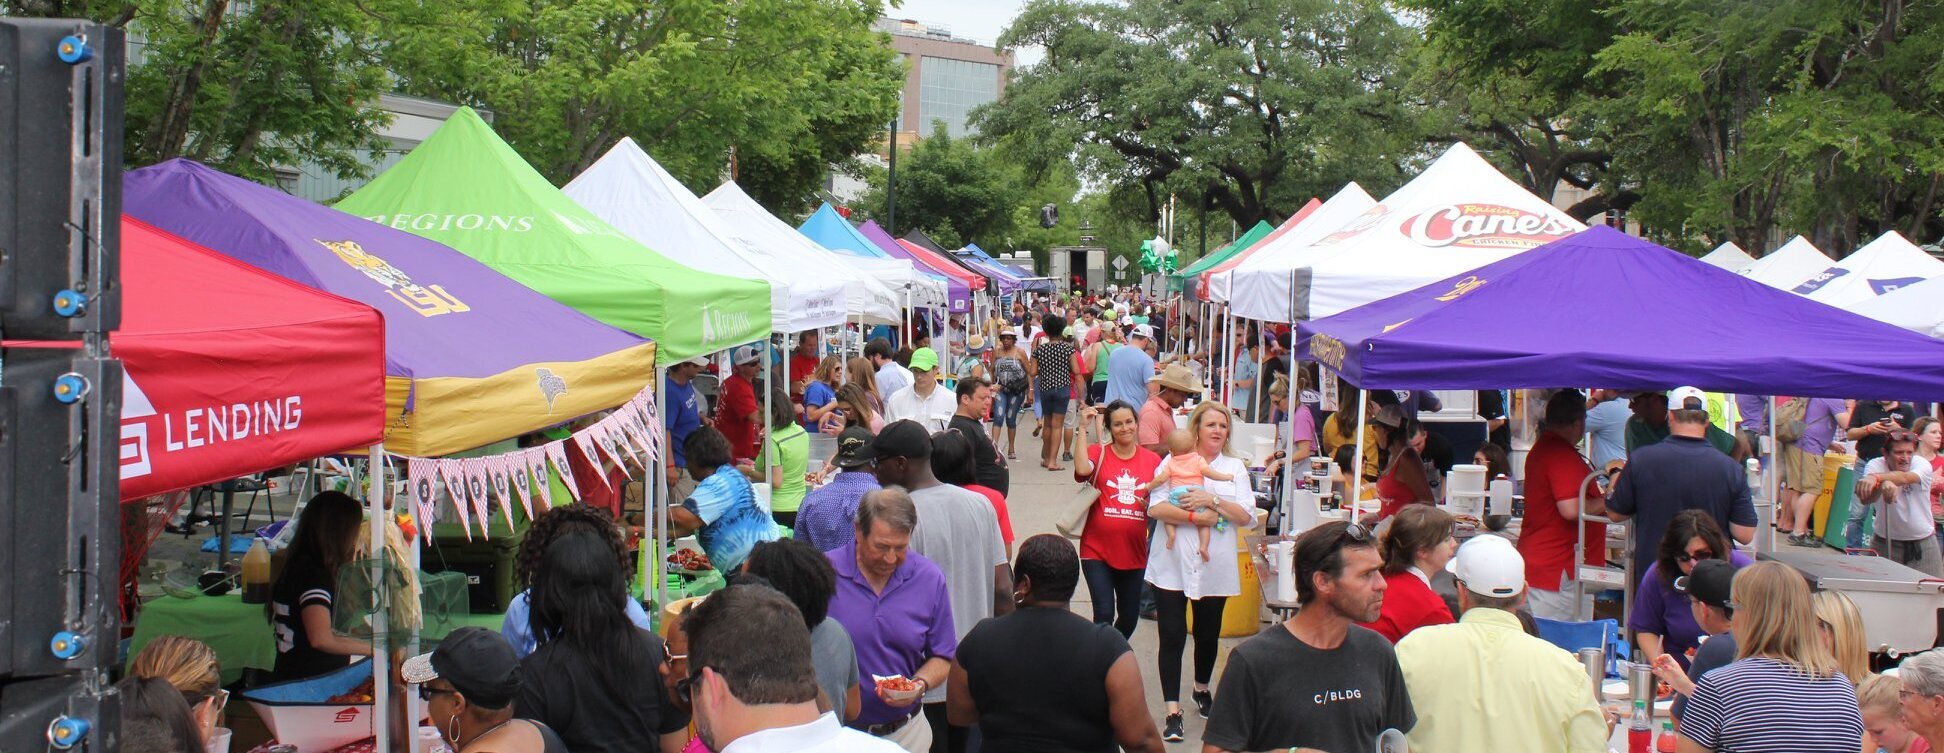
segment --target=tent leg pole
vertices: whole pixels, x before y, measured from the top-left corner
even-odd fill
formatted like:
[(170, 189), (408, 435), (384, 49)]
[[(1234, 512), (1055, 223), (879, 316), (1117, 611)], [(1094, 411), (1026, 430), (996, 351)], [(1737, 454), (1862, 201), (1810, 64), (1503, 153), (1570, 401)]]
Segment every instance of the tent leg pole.
[(1359, 401), (1357, 408), (1356, 448), (1354, 458), (1354, 467), (1351, 471), (1352, 476), (1350, 501), (1351, 519), (1355, 522), (1355, 511), (1361, 498), (1362, 472), (1364, 465), (1365, 441), (1367, 429), (1369, 399), (1367, 389), (1360, 388)]
[(389, 750), (391, 713), (390, 704), (391, 676), (390, 653), (386, 644), (389, 638), (387, 597), (384, 587), (386, 479), (384, 469), (385, 451), (382, 442), (369, 447), (369, 488), (365, 495), (370, 533), (371, 581), (374, 585), (372, 622), (374, 633), (372, 667), (374, 680), (372, 721), (377, 750)]
[(1758, 552), (1772, 552), (1775, 548), (1774, 536), (1775, 532), (1772, 522), (1783, 504), (1793, 504), (1783, 500), (1784, 492), (1779, 482), (1779, 444), (1775, 436), (1775, 421), (1777, 406), (1775, 396), (1768, 396), (1767, 401), (1767, 427), (1765, 435), (1767, 440), (1767, 454), (1762, 453), (1763, 448), (1754, 448), (1755, 454), (1764, 456), (1762, 479), (1764, 491), (1768, 494), (1771, 504), (1771, 519), (1766, 525), (1758, 519), (1758, 531), (1762, 533), (1757, 542), (1767, 542), (1767, 547), (1758, 547)]
[[(653, 573), (653, 582), (644, 589), (644, 594), (652, 592), (656, 609), (664, 608), (668, 604), (665, 574), (666, 561), (662, 552), (670, 527), (668, 518), (670, 507), (668, 476), (665, 465), (652, 485), (654, 492), (649, 502), (650, 549), (639, 554), (645, 557), (653, 557), (654, 561), (649, 571)], [(667, 366), (657, 365), (655, 372), (656, 407), (664, 422), (663, 430), (664, 442), (662, 463), (672, 465), (673, 451), (672, 436), (668, 434), (666, 421), (670, 415), (666, 401)], [(656, 361), (662, 361), (658, 353)], [(676, 469), (681, 473), (686, 469)]]
[[(1294, 457), (1296, 408), (1300, 406), (1299, 375), (1299, 362), (1292, 342), (1290, 371), (1288, 376), (1287, 417), (1276, 425), (1283, 438), (1284, 463), (1283, 496), (1285, 511), (1283, 519), (1283, 533), (1287, 534), (1289, 523), (1294, 514), (1295, 484), (1298, 478), (1297, 461)], [(1302, 472), (1306, 473), (1312, 461), (1304, 459)], [(1307, 517), (1314, 522), (1313, 509)]]

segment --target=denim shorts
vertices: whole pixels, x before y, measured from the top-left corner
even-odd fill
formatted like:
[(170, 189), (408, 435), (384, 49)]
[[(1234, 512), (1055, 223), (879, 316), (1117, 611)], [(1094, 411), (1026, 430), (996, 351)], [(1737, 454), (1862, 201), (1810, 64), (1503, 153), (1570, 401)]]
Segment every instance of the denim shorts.
[(1016, 428), (1018, 424), (1018, 415), (1025, 405), (1025, 391), (1011, 392), (1001, 390), (995, 393), (992, 410), (992, 425), (996, 427)]
[(1038, 393), (1038, 404), (1041, 416), (1062, 415), (1067, 414), (1069, 401), (1071, 400), (1071, 387), (1052, 391), (1042, 390)]

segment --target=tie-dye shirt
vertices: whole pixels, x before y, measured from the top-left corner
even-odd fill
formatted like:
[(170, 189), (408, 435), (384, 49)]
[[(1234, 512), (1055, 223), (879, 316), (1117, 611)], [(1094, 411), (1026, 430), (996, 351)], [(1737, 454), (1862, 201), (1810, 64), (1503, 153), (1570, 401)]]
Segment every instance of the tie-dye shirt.
[(698, 532), (698, 539), (714, 568), (725, 573), (738, 569), (755, 544), (778, 539), (777, 527), (770, 516), (758, 507), (751, 484), (734, 466), (724, 464), (715, 473), (700, 482), (682, 506), (701, 519), (705, 526)]

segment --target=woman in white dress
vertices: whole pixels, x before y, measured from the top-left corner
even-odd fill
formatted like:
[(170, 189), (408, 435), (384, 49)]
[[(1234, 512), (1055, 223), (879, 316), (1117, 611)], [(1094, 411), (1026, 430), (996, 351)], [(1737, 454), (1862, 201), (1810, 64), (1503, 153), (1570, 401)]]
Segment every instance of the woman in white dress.
[[(1237, 557), (1239, 530), (1254, 523), (1247, 465), (1230, 451), (1231, 412), (1217, 401), (1203, 401), (1187, 417), (1197, 450), (1213, 469), (1230, 475), (1233, 481), (1204, 480), (1203, 491), (1187, 494), (1179, 507), (1169, 501), (1169, 486), (1158, 487), (1151, 496), (1149, 515), (1159, 523), (1175, 524), (1175, 543), (1169, 548), (1164, 527), (1158, 527), (1151, 538), (1146, 580), (1153, 588), (1157, 606), (1159, 682), (1167, 709), (1163, 737), (1176, 742), (1183, 738), (1179, 695), (1181, 655), (1187, 641), (1187, 613), (1194, 610), (1194, 688), (1191, 694), (1203, 719), (1211, 713), (1213, 701), (1209, 687), (1219, 645), (1219, 636), (1226, 599), (1242, 593)], [(1198, 528), (1212, 528), (1208, 560), (1203, 561)]]

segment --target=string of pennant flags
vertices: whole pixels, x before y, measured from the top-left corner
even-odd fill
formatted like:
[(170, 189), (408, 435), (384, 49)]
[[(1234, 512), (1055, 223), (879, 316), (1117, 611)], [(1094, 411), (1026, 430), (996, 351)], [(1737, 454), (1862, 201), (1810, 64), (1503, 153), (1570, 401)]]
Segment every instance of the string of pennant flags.
[(530, 521), (536, 516), (536, 497), (541, 512), (555, 505), (549, 469), (558, 474), (572, 498), (581, 499), (583, 484), (611, 484), (604, 472), (592, 480), (577, 479), (571, 467), (569, 452), (578, 453), (594, 468), (617, 467), (633, 478), (651, 468), (660, 468), (664, 440), (651, 386), (595, 423), (573, 433), (571, 437), (494, 456), (466, 458), (407, 458), (408, 494), (417, 513), (419, 533), (431, 541), (431, 522), (436, 519), (438, 491), (444, 488), (468, 540), (472, 537), (475, 520), (483, 537), (488, 535), (492, 507), (495, 502), (510, 528), (514, 523), (514, 508), (517, 503)]

